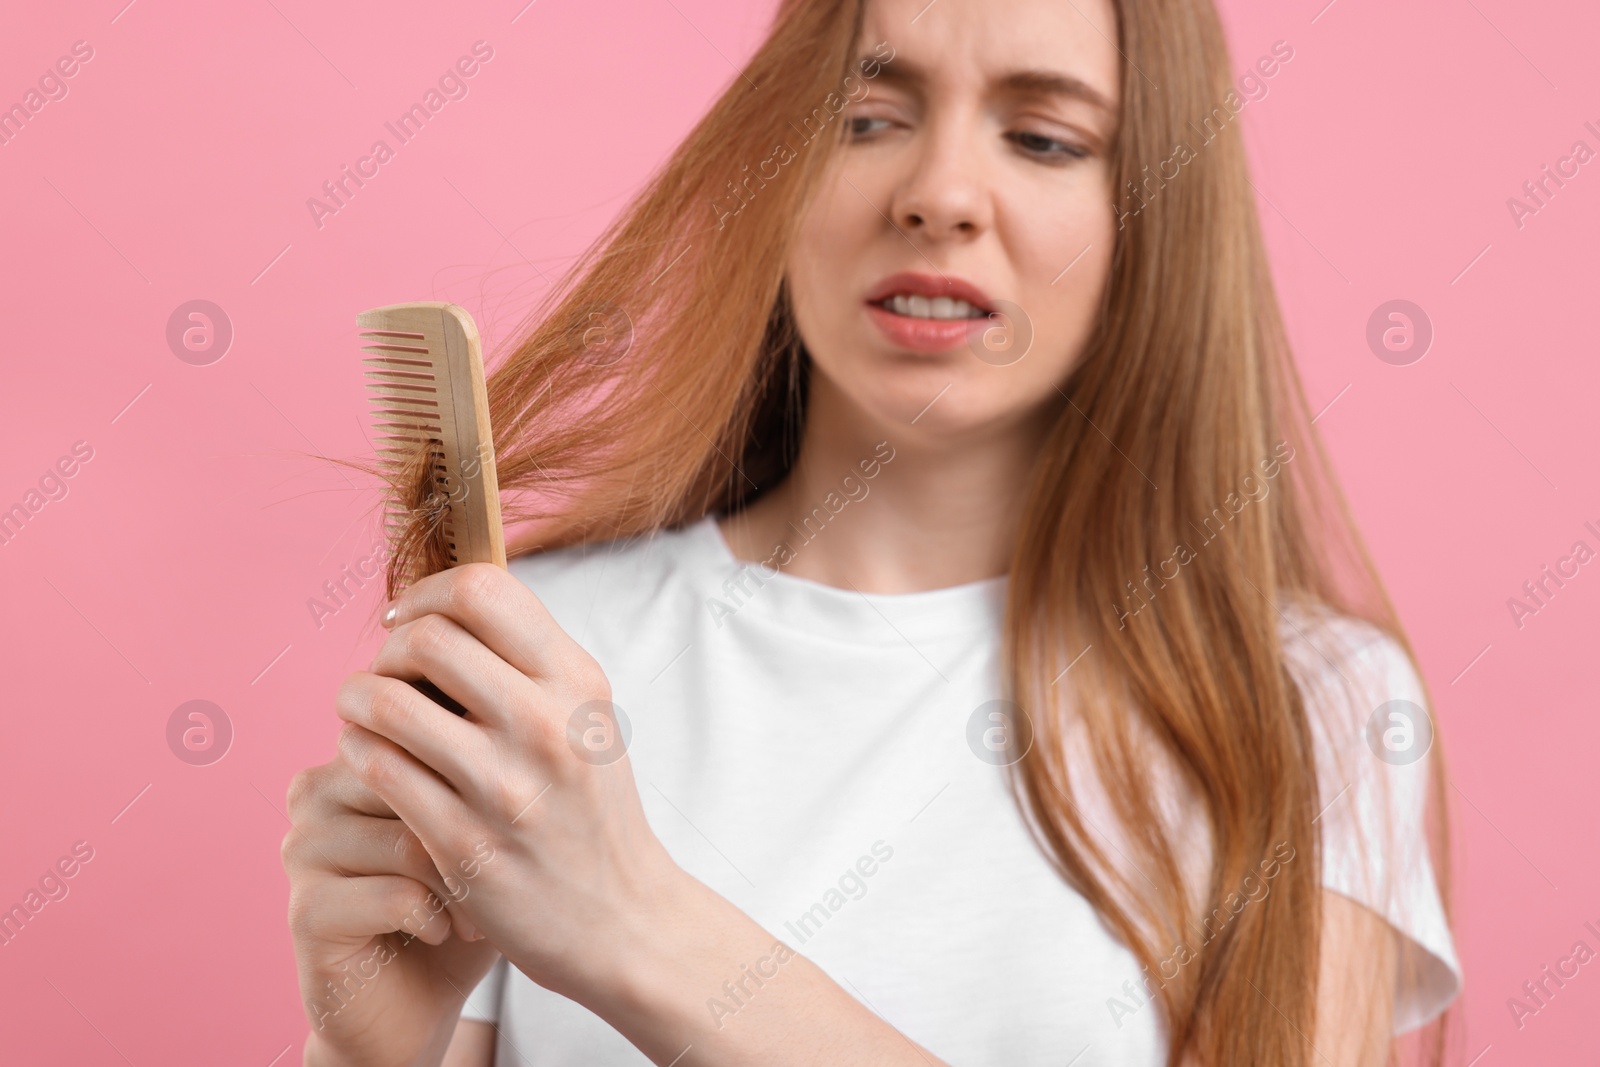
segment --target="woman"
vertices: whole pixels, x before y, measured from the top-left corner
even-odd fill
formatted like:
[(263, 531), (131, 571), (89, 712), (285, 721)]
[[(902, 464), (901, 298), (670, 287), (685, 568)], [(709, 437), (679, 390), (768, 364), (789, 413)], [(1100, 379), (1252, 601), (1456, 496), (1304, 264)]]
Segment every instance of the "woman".
[[(1460, 982), (1442, 900), (1441, 772), (1414, 660), (1322, 463), (1282, 335), (1244, 167), (1229, 60), (1208, 0), (784, 0), (768, 40), (638, 200), (575, 269), (489, 383), (501, 482), (536, 522), (508, 573), (475, 565), (426, 577), (432, 514), (420, 486), (399, 487), (418, 508), (393, 564), (383, 650), (339, 691), (339, 757), (291, 784), (290, 907), (314, 1064), (513, 1063), (1379, 1064), (1451, 1000)], [(470, 710), (456, 719), (406, 683), (425, 677)]]

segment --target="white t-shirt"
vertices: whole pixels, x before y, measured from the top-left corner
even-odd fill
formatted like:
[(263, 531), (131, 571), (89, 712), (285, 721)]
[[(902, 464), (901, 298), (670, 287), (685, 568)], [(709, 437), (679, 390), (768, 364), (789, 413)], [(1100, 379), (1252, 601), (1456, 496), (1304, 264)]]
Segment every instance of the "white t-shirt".
[[(510, 568), (604, 669), (631, 730), (628, 751), (649, 823), (676, 861), (898, 1028), (951, 1065), (1150, 1065), (1165, 1063), (1160, 1007), (1139, 994), (1141, 969), (1083, 898), (1054, 872), (1024, 828), (1005, 782), (1006, 768), (983, 758), (983, 706), (999, 697), (1004, 577), (911, 594), (864, 594), (758, 568), (733, 556), (711, 516), (684, 527), (618, 542), (574, 547), (512, 560)], [(1406, 936), (1405, 949), (1418, 967), (1396, 996), (1396, 1031), (1414, 1028), (1436, 1015), (1459, 990), (1460, 970), (1418, 827), (1428, 761), (1394, 766), (1376, 759), (1361, 733), (1372, 710), (1394, 698), (1423, 703), (1418, 680), (1396, 645), (1362, 623), (1286, 614), (1286, 639), (1313, 708), (1329, 704), (1329, 683), (1341, 676), (1361, 686), (1358, 712), (1320, 717), (1339, 724), (1322, 732), (1326, 886), (1369, 903)], [(644, 1065), (650, 1061), (588, 1009), (539, 987), (501, 958), (468, 1000), (462, 1017), (497, 1022), (499, 1064)], [(1394, 893), (1381, 901), (1365, 883), (1374, 869), (1353, 848), (1359, 833), (1376, 833), (1379, 779), (1386, 779), (1401, 852)]]

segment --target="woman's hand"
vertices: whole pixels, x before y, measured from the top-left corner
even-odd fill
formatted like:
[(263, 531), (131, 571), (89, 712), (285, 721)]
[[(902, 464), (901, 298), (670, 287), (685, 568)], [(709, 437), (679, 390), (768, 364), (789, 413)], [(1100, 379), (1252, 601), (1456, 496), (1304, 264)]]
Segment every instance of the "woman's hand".
[(460, 876), (446, 880), (415, 836), (341, 758), (297, 773), (289, 787), (286, 804), (293, 826), (282, 842), (282, 860), (291, 885), (289, 916), (303, 1001), (312, 1029), (304, 1057), (306, 1065), (389, 1065), (438, 1064), (454, 1030), (461, 1003), (495, 960), (495, 947), (485, 940), (465, 940), (476, 933), (457, 915), (453, 937), (449, 897), (460, 892)]
[[(593, 1008), (616, 1001), (632, 948), (653, 935), (662, 898), (684, 877), (647, 824), (610, 702), (610, 686), (597, 663), (558, 626), (532, 592), (502, 568), (474, 563), (432, 575), (407, 590), (390, 606), (383, 623), (392, 631), (367, 672), (354, 673), (339, 691), (338, 714), (347, 721), (338, 748), (358, 776), (414, 832), (436, 868), (456, 878), (451, 909), (468, 920), (536, 983)], [(465, 719), (448, 712), (407, 683), (425, 677), (469, 710)]]
[[(339, 693), (338, 711), (348, 721), (339, 748), (355, 772), (415, 833), (437, 869), (453, 876), (451, 909), (470, 922), (530, 979), (592, 1010), (658, 1064), (680, 1063), (688, 1049), (704, 1065), (903, 1064), (923, 1067), (940, 1062), (885, 1023), (815, 966), (777, 941), (739, 909), (675, 865), (646, 822), (602, 671), (515, 577), (491, 565), (466, 565), (425, 578), (399, 597), (384, 617), (391, 634), (368, 671), (351, 675)], [(728, 1022), (711, 1009), (735, 981), (776, 958), (783, 969)], [(469, 710), (466, 719), (454, 716), (407, 683), (425, 677)]]

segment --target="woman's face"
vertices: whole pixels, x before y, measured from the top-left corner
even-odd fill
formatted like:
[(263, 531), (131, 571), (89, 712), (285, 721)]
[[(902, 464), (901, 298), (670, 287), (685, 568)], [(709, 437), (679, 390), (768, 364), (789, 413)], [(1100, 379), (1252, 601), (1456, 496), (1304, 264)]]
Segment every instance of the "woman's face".
[(845, 128), (847, 141), (807, 211), (786, 272), (800, 332), (824, 383), (872, 422), (935, 440), (1006, 428), (1061, 400), (1057, 390), (1093, 332), (1113, 250), (1114, 222), (1108, 158), (1117, 125), (1120, 60), (1111, 0), (869, 0), (858, 56), (893, 57), (848, 92), (855, 100), (829, 126)]

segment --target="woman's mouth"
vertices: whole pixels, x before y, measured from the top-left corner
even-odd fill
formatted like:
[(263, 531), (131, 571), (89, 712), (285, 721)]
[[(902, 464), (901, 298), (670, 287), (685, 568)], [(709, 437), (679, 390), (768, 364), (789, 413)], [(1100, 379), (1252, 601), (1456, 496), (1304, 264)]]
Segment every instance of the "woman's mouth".
[(872, 303), (877, 307), (901, 316), (912, 318), (941, 320), (987, 318), (987, 313), (965, 300), (944, 296), (929, 297), (919, 294), (900, 293)]
[(883, 279), (868, 293), (866, 304), (868, 315), (887, 340), (897, 347), (919, 352), (947, 352), (970, 344), (972, 337), (989, 326), (992, 310), (989, 299), (974, 285), (960, 278), (903, 272)]

